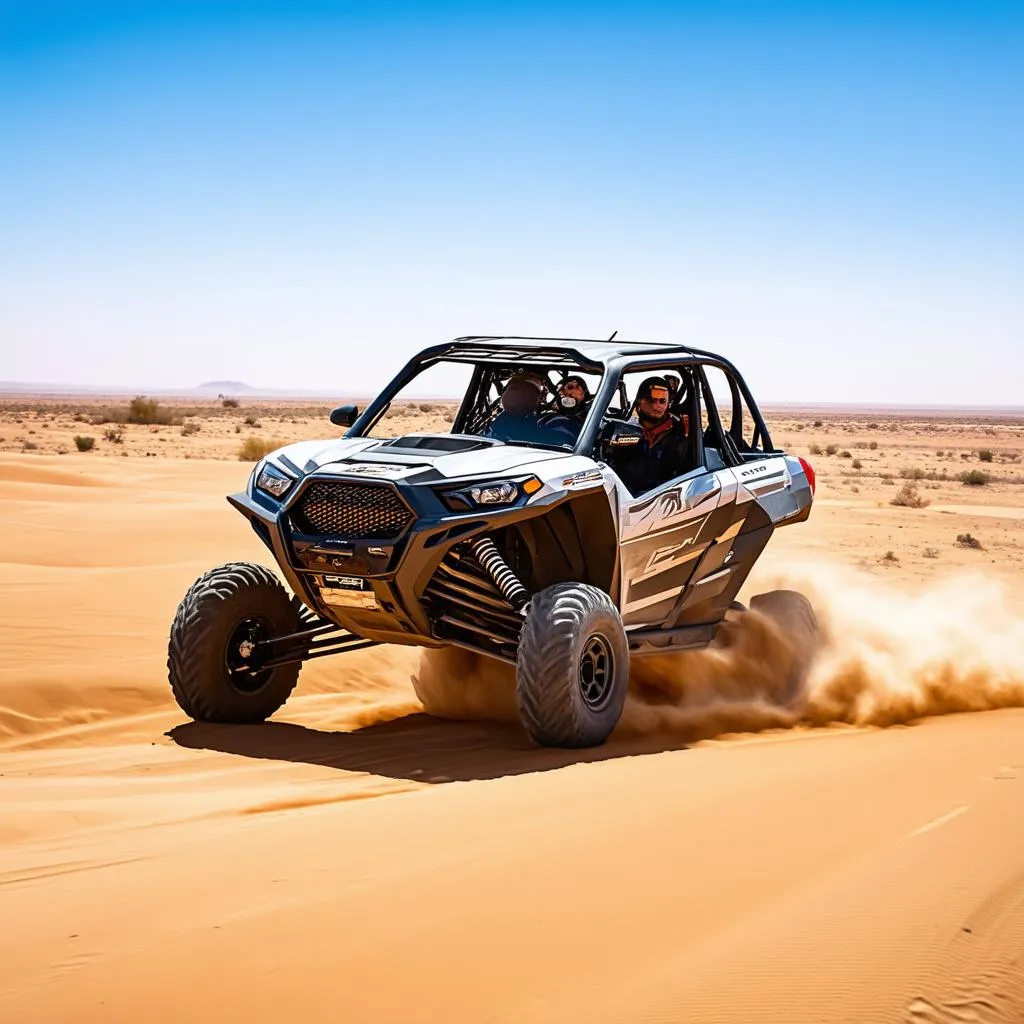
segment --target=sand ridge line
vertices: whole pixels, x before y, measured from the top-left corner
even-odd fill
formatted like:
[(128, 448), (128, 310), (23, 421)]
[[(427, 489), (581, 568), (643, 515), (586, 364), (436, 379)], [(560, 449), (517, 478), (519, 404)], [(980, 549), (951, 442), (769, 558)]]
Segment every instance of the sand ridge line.
[(941, 827), (959, 817), (970, 809), (968, 805), (962, 805), (934, 819), (908, 833), (907, 838), (921, 835)]

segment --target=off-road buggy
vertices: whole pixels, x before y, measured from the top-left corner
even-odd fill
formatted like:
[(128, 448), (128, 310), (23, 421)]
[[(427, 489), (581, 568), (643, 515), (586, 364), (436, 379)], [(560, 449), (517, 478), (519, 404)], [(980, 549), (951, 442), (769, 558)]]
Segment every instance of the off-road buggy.
[[(169, 634), (169, 681), (180, 707), (195, 720), (261, 722), (285, 704), (304, 660), (378, 644), (463, 647), (515, 665), (519, 715), (530, 736), (541, 745), (577, 747), (604, 743), (623, 712), (631, 657), (707, 647), (727, 615), (738, 606), (736, 595), (775, 528), (807, 519), (813, 499), (815, 476), (806, 461), (776, 448), (749, 389), (733, 364), (716, 354), (679, 345), (574, 339), (473, 336), (428, 348), (411, 359), (365, 410), (341, 405), (329, 415), (343, 437), (289, 444), (256, 463), (244, 491), (228, 496), (272, 554), (285, 581), (258, 563), (229, 563), (207, 572), (184, 594)], [(617, 471), (625, 459), (643, 457), (643, 432), (634, 415), (637, 384), (652, 373), (672, 375), (672, 411), (692, 434), (692, 465), (644, 493), (631, 494)], [(568, 375), (584, 378), (592, 398), (575, 417), (549, 410), (550, 432), (521, 440), (488, 436), (508, 380), (525, 370), (542, 377), (549, 406)], [(421, 397), (420, 376), (430, 368), (460, 369), (469, 379), (447, 431), (403, 433), (401, 401)]]

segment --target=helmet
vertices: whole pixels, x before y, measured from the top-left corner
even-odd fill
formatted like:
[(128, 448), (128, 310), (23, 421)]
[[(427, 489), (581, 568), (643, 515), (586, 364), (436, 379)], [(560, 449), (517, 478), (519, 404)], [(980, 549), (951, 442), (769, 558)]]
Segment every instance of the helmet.
[(547, 384), (540, 375), (527, 370), (520, 370), (513, 373), (508, 382), (506, 387), (515, 383), (523, 383), (534, 386), (538, 392), (544, 392), (547, 388)]

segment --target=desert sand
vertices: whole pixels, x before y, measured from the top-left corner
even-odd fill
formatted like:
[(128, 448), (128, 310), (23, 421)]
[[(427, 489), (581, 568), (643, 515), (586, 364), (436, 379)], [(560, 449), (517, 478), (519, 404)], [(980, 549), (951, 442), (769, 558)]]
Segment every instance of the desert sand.
[[(18, 398), (0, 409), (0, 1021), (691, 1022), (1007, 1022), (1024, 1020), (1024, 466), (1024, 423), (1010, 416), (772, 412), (777, 441), (809, 459), (819, 474), (816, 504), (808, 523), (778, 531), (741, 596), (792, 585), (812, 598), (829, 641), (812, 671), (810, 709), (797, 721), (764, 698), (794, 652), (770, 625), (752, 618), (724, 649), (639, 663), (622, 725), (608, 746), (585, 752), (535, 750), (511, 717), (510, 674), (467, 658), (383, 647), (306, 664), (293, 699), (264, 726), (218, 727), (190, 723), (173, 702), (165, 679), (166, 633), (181, 593), (207, 567), (236, 558), (271, 563), (265, 549), (223, 496), (242, 487), (252, 466), (236, 457), (244, 438), (331, 436), (324, 409), (280, 406), (198, 409), (173, 424), (125, 424), (120, 440), (105, 440), (97, 404)], [(461, 721), (424, 716), (411, 680), (444, 689)], [(410, 411), (406, 430), (443, 423), (443, 408)], [(74, 434), (96, 436), (92, 451), (77, 451)], [(986, 483), (961, 483), (960, 472), (986, 472)]]

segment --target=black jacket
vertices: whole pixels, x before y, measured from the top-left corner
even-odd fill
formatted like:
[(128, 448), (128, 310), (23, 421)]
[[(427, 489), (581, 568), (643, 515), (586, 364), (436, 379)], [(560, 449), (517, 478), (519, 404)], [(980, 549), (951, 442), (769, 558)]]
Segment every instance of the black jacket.
[(694, 454), (695, 436), (677, 416), (671, 416), (671, 425), (667, 427), (647, 429), (643, 440), (616, 458), (612, 466), (633, 496), (638, 496), (667, 481), (683, 474), (694, 468)]

